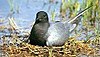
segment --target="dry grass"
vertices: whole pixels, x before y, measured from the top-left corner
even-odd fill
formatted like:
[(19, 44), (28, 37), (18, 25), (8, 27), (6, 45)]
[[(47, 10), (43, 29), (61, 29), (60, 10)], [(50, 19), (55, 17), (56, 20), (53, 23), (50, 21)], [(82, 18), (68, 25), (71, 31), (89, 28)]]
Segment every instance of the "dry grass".
[[(91, 47), (90, 44), (92, 43), (84, 43), (84, 41), (79, 41), (74, 38), (70, 38), (65, 44), (64, 46), (58, 47), (53, 47), (52, 50), (53, 48), (52, 55), (54, 57), (77, 57), (86, 56), (95, 57), (100, 56), (100, 54), (97, 52), (100, 51), (100, 49)], [(49, 47), (45, 46), (44, 47), (40, 46), (37, 46), (31, 45), (27, 43), (23, 43), (25, 42), (22, 43), (18, 46), (16, 46), (12, 44), (8, 45), (4, 44), (2, 47), (2, 49), (8, 56), (9, 57), (48, 57), (49, 55)]]

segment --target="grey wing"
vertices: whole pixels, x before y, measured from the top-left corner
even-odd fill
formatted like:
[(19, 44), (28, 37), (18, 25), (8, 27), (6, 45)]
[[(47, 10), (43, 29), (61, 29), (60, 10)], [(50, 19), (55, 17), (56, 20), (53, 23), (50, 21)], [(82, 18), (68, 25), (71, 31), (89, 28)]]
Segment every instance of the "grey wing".
[(67, 29), (66, 31), (64, 24), (60, 22), (57, 22), (53, 24), (49, 27), (47, 35), (48, 34), (49, 35), (47, 39), (47, 43), (46, 41), (47, 46), (54, 46), (63, 45), (69, 36), (68, 31)]

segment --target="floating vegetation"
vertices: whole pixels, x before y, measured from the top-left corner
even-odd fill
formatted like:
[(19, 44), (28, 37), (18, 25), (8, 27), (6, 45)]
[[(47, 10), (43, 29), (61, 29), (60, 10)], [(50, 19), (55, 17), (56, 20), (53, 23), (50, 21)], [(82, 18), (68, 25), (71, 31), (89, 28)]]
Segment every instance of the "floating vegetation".
[[(64, 46), (58, 47), (53, 47), (53, 49), (52, 56), (55, 57), (61, 57), (65, 56), (66, 57), (66, 56), (70, 57), (85, 56), (92, 56), (90, 57), (94, 56), (95, 57), (100, 56), (100, 54), (96, 52), (100, 49), (96, 48), (94, 48), (90, 46), (90, 43), (84, 43), (84, 41), (78, 41), (74, 38), (70, 38), (66, 43)], [(4, 44), (2, 47), (2, 50), (6, 53), (8, 57), (20, 57), (18, 56), (26, 57), (37, 56), (41, 57), (45, 57), (49, 56), (49, 52), (48, 54), (49, 50), (48, 51), (49, 47), (43, 46), (45, 47), (31, 45), (27, 43), (23, 43), (25, 42), (22, 43), (18, 46), (16, 46), (12, 44), (8, 45)]]
[[(94, 56), (95, 57), (100, 56), (100, 54), (96, 52), (100, 49), (91, 47), (89, 43), (84, 43), (84, 41), (78, 41), (74, 39), (76, 38), (70, 38), (66, 43), (64, 46), (60, 47), (53, 47), (52, 57), (53, 55), (53, 57), (57, 56), (55, 57), (60, 57), (65, 56), (66, 57), (66, 56), (70, 57), (85, 56)], [(19, 57), (20, 56), (25, 57), (36, 56), (43, 57), (47, 56), (45, 57), (49, 56), (49, 52), (48, 54), (49, 50), (48, 52), (49, 47), (44, 46), (46, 47), (44, 47), (31, 45), (27, 43), (23, 43), (25, 42), (22, 43), (18, 46), (16, 46), (12, 44), (8, 45), (4, 44), (2, 47), (2, 49), (5, 53), (5, 55), (6, 53), (8, 57)]]

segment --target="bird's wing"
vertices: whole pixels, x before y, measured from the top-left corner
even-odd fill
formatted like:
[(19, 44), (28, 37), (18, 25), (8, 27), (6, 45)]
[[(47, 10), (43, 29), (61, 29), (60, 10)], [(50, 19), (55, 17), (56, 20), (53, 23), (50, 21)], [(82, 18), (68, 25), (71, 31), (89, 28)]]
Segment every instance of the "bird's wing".
[(47, 45), (49, 46), (56, 45), (54, 46), (59, 45), (63, 45), (67, 38), (69, 37), (68, 30), (65, 29), (64, 24), (60, 22), (57, 22), (51, 25), (50, 26), (48, 30), (48, 33), (49, 35), (47, 39)]

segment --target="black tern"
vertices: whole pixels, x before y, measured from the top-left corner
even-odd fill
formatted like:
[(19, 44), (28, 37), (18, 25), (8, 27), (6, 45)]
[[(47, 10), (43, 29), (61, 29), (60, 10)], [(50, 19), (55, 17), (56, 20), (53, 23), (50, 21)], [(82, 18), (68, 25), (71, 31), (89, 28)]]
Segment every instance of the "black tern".
[(70, 27), (69, 29), (71, 23), (72, 24), (77, 24), (77, 22), (75, 22), (76, 19), (82, 15), (85, 11), (91, 7), (91, 6), (87, 8), (82, 11), (71, 20), (68, 22), (63, 22), (65, 23), (58, 21), (53, 24), (50, 24), (47, 13), (44, 11), (39, 11), (36, 15), (36, 19), (35, 23), (32, 28), (29, 38), (30, 42), (30, 44), (34, 45), (45, 46), (60, 46), (64, 45), (64, 44), (67, 40), (70, 34), (70, 32), (71, 34), (74, 29), (70, 31)]

